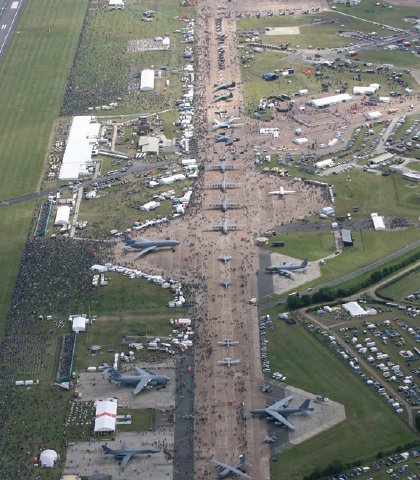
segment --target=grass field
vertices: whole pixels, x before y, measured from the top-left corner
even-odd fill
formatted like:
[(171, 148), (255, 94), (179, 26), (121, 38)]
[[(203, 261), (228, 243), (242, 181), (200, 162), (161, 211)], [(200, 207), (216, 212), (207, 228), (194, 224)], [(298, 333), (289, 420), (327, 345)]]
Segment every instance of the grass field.
[(330, 232), (303, 232), (301, 233), (282, 233), (272, 239), (275, 240), (280, 240), (285, 242), (285, 246), (280, 248), (278, 247), (269, 247), (270, 251), (280, 253), (286, 255), (295, 256), (298, 246), (299, 252), (304, 256), (296, 258), (302, 258), (306, 255), (311, 262), (335, 253), (335, 246), (333, 236)]
[(303, 389), (326, 396), (345, 405), (346, 411), (346, 421), (339, 425), (318, 435), (281, 455), (278, 462), (272, 464), (271, 473), (273, 478), (286, 478), (290, 480), (300, 480), (318, 467), (323, 468), (332, 461), (339, 460), (345, 463), (375, 455), (378, 451), (388, 449), (413, 440), (415, 437), (395, 414), (358, 380), (348, 367), (339, 360), (300, 325), (289, 326), (279, 322), (275, 331), (269, 335), (270, 359), (273, 370), (279, 370), (288, 377), (288, 383)]
[(398, 51), (400, 50), (392, 51), (377, 50), (373, 51), (365, 51), (361, 52), (358, 56), (358, 60), (364, 62), (369, 62), (375, 64), (390, 64), (396, 67), (407, 68), (420, 68), (420, 57), (409, 52), (405, 51)]
[(416, 161), (415, 162), (411, 162), (407, 164), (406, 163), (407, 168), (418, 171), (420, 171), (420, 162)]
[[(97, 9), (91, 9), (88, 14), (81, 44), (78, 50), (67, 93), (62, 110), (65, 115), (84, 112), (90, 107), (94, 107), (115, 102), (121, 97), (120, 105), (128, 111), (147, 112), (155, 112), (169, 108), (181, 94), (181, 73), (177, 73), (186, 62), (182, 58), (185, 47), (181, 42), (182, 38), (181, 34), (173, 33), (176, 29), (182, 29), (186, 24), (178, 18), (183, 15), (190, 15), (192, 10), (170, 0), (152, 4), (143, 0), (132, 0), (125, 10), (112, 11)], [(167, 33), (170, 37), (171, 43), (169, 51), (146, 51), (128, 52), (128, 40), (149, 39), (153, 40), (156, 36), (164, 37)], [(134, 83), (139, 83), (141, 70), (150, 67), (162, 71), (162, 77), (155, 80), (155, 92), (140, 92), (139, 87), (133, 88)], [(144, 10), (157, 10), (154, 20), (149, 22), (142, 21)]]
[[(18, 33), (14, 33), (0, 68), (0, 144), (2, 148), (0, 159), (1, 174), (0, 179), (1, 200), (21, 194), (35, 191), (47, 152), (49, 138), (54, 121), (58, 113), (67, 77), (75, 50), (87, 0), (75, 0), (71, 2), (57, 2), (53, 0), (28, 0), (25, 4), (17, 29)], [(34, 204), (29, 202), (14, 206), (2, 207), (0, 214), (0, 227), (3, 234), (0, 239), (0, 265), (4, 273), (0, 295), (0, 332), (2, 333), (16, 277), (24, 243), (29, 230)]]
[(379, 289), (377, 292), (380, 296), (393, 300), (397, 301), (404, 300), (406, 296), (411, 294), (419, 288), (420, 288), (420, 270), (411, 273), (398, 280), (387, 285)]
[(340, 11), (346, 14), (365, 19), (382, 24), (404, 29), (408, 29), (411, 25), (403, 20), (405, 17), (414, 16), (419, 16), (420, 9), (418, 7), (400, 6), (393, 5), (391, 9), (386, 2), (376, 2), (376, 0), (364, 0), (361, 4), (350, 8), (343, 5), (336, 5), (336, 12)]

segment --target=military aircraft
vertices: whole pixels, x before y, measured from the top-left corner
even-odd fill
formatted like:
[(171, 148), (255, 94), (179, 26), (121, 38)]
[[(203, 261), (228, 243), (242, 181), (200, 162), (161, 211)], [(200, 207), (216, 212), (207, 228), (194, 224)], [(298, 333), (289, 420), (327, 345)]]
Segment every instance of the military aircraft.
[(124, 243), (129, 247), (136, 249), (140, 249), (139, 257), (143, 255), (152, 251), (159, 247), (171, 247), (172, 251), (174, 251), (174, 247), (180, 243), (176, 240), (172, 240), (168, 238), (164, 240), (148, 240), (141, 236), (139, 241), (132, 239), (129, 235), (125, 233), (124, 236)]
[(212, 130), (215, 130), (225, 128), (238, 128), (242, 126), (244, 124), (239, 124), (231, 123), (235, 120), (240, 118), (228, 116), (226, 116), (224, 120), (225, 121), (219, 121), (215, 119), (212, 126)]
[(271, 393), (272, 389), (273, 388), (269, 385), (265, 384), (261, 385), (260, 384), (259, 389), (264, 393)]
[(224, 279), (220, 281), (219, 280), (219, 285), (224, 286), (222, 287), (226, 288), (232, 284), (233, 283), (229, 280)]
[(280, 186), (279, 190), (275, 191), (268, 192), (268, 195), (277, 195), (281, 197), (282, 197), (285, 195), (293, 194), (297, 192), (293, 190), (285, 190), (283, 186)]
[(104, 370), (110, 374), (110, 382), (111, 380), (128, 385), (135, 385), (135, 389), (133, 390), (133, 394), (136, 395), (141, 392), (145, 388), (164, 386), (170, 379), (167, 377), (162, 375), (158, 375), (152, 372), (147, 371), (138, 367), (135, 367), (136, 375), (123, 375), (108, 365), (106, 365)]
[(229, 338), (225, 338), (221, 341), (218, 341), (217, 343), (222, 346), (226, 346), (229, 347), (233, 345), (239, 344), (239, 341), (233, 340)]
[(232, 257), (230, 256), (220, 256), (219, 255), (218, 260), (224, 263), (225, 264), (229, 261), (230, 261)]
[(264, 443), (271, 444), (271, 443), (275, 443), (277, 440), (277, 436), (275, 435), (267, 435), (264, 439)]
[(227, 201), (225, 197), (221, 202), (209, 204), (209, 208), (216, 209), (221, 209), (223, 213), (224, 212), (225, 212), (229, 209), (236, 209), (240, 208), (244, 206), (242, 203), (230, 202)]
[(294, 271), (298, 270), (302, 270), (306, 268), (308, 264), (308, 259), (306, 256), (303, 261), (300, 265), (295, 265), (286, 263), (269, 267), (268, 266), (265, 270), (266, 273), (276, 273), (280, 275), (288, 277), (292, 276), (291, 272)]
[(219, 90), (228, 89), (234, 88), (236, 85), (237, 84), (234, 81), (230, 82), (218, 83), (214, 84), (214, 90), (215, 92)]
[(238, 476), (249, 479), (252, 478), (243, 471), (245, 463), (245, 455), (241, 454), (239, 457), (239, 461), (233, 466), (223, 463), (213, 459), (210, 461), (219, 467), (220, 471), (218, 475), (218, 479), (223, 479), (227, 478), (231, 476)]
[(208, 168), (211, 170), (218, 170), (222, 173), (225, 173), (226, 170), (232, 170), (236, 167), (233, 165), (227, 164), (224, 162), (220, 162), (222, 163), (216, 165), (212, 165)]
[(222, 224), (214, 225), (212, 226), (212, 230), (221, 231), (225, 234), (226, 234), (230, 231), (235, 231), (244, 228), (244, 225), (230, 224), (228, 224), (227, 219), (224, 219), (223, 223)]
[(241, 184), (240, 183), (226, 182), (225, 178), (223, 177), (222, 181), (219, 183), (213, 184), (209, 187), (207, 188), (219, 189), (223, 192), (224, 192), (229, 188), (240, 188)]
[(217, 134), (214, 136), (214, 140), (217, 142), (224, 142), (229, 145), (233, 143), (234, 142), (239, 141), (239, 138), (231, 134)]
[(219, 366), (220, 365), (224, 365), (229, 367), (240, 363), (240, 359), (234, 359), (230, 357), (226, 357), (222, 360), (218, 361)]
[(110, 448), (106, 445), (102, 445), (103, 452), (106, 454), (114, 455), (115, 458), (121, 462), (120, 465), (123, 471), (129, 461), (133, 456), (138, 455), (158, 453), (159, 450), (147, 448), (143, 449), (132, 450), (128, 449), (127, 441), (122, 441), (122, 449), (115, 450)]
[(300, 407), (294, 408), (288, 408), (288, 404), (293, 398), (293, 396), (288, 396), (283, 399), (276, 402), (264, 408), (251, 410), (251, 414), (254, 416), (262, 416), (269, 420), (274, 420), (276, 425), (282, 425), (293, 431), (295, 428), (285, 417), (290, 414), (303, 413), (307, 414), (315, 409), (310, 407), (310, 400), (305, 400)]
[(231, 101), (231, 100), (233, 97), (233, 93), (231, 92), (227, 93), (226, 93), (219, 95), (215, 95), (213, 98), (213, 102), (224, 101)]

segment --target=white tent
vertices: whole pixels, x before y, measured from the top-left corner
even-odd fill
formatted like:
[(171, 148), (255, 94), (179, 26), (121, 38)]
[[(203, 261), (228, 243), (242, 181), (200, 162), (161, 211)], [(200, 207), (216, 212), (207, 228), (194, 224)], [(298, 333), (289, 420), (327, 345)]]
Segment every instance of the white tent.
[(95, 403), (96, 409), (94, 431), (97, 432), (114, 432), (116, 428), (117, 401), (116, 399), (115, 399), (109, 399), (105, 400), (97, 400)]
[(368, 314), (367, 313), (358, 303), (353, 301), (354, 302), (350, 302), (343, 304), (342, 305), (343, 309), (344, 309), (353, 317), (358, 317), (365, 316)]
[(74, 317), (72, 323), (72, 331), (75, 332), (84, 332), (86, 329), (86, 318), (82, 317)]
[(55, 465), (58, 459), (59, 458), (57, 453), (53, 450), (48, 449), (43, 451), (40, 456), (40, 461), (41, 467), (46, 468), (53, 468)]
[(372, 221), (373, 221), (375, 231), (376, 230), (385, 230), (385, 225), (384, 221), (383, 216), (381, 216), (376, 213), (372, 213), (371, 216)]
[(109, 0), (108, 6), (111, 8), (116, 9), (124, 9), (125, 4), (124, 4), (123, 0)]
[(349, 94), (343, 93), (345, 94), (339, 94), (332, 96), (315, 99), (308, 101), (308, 104), (317, 108), (321, 108), (330, 106), (345, 102), (351, 101), (353, 98)]
[(65, 205), (61, 206), (58, 206), (56, 216), (54, 223), (55, 226), (64, 226), (68, 224), (69, 223), (70, 211), (70, 207)]
[(379, 111), (374, 111), (370, 112), (366, 112), (364, 115), (367, 120), (375, 120), (379, 119), (382, 115)]
[(143, 91), (153, 91), (154, 89), (154, 70), (148, 69), (144, 69), (141, 73), (141, 83), (140, 90)]

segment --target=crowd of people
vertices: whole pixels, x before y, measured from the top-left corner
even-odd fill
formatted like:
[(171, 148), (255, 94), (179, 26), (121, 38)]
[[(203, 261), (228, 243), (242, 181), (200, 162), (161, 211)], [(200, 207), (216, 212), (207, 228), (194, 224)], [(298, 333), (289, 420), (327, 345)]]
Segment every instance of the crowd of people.
[(60, 361), (58, 373), (58, 380), (68, 381), (70, 377), (74, 351), (75, 347), (76, 339), (76, 332), (72, 332), (64, 335), (62, 345), (60, 357)]

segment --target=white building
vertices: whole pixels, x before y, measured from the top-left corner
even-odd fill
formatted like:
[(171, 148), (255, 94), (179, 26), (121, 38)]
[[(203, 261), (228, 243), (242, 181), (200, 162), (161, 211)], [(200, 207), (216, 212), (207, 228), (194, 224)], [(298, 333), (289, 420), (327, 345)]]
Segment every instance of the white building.
[(374, 229), (378, 231), (382, 231), (385, 230), (385, 225), (383, 216), (380, 216), (376, 213), (372, 213), (371, 216), (372, 222), (373, 220)]
[(353, 100), (353, 97), (348, 94), (344, 93), (342, 94), (338, 94), (333, 96), (325, 97), (317, 99), (313, 99), (308, 101), (308, 105), (312, 106), (316, 108), (324, 108), (330, 106), (335, 105)]
[(153, 91), (154, 89), (154, 70), (150, 69), (143, 69), (141, 73), (141, 81), (140, 90), (143, 91)]
[(57, 208), (57, 210), (56, 217), (54, 222), (54, 226), (64, 226), (68, 225), (69, 221), (70, 213), (70, 207), (66, 205), (62, 205)]
[(299, 146), (304, 144), (308, 142), (308, 139), (304, 137), (298, 137), (300, 138), (296, 138), (292, 141), (297, 145), (299, 145)]
[(96, 408), (95, 419), (94, 432), (115, 432), (116, 427), (117, 405), (117, 399), (108, 399), (106, 400), (98, 400), (94, 403)]
[(112, 9), (120, 9), (118, 10), (124, 9), (125, 5), (123, 0), (109, 0), (108, 5), (109, 8)]
[(324, 159), (326, 160), (322, 160), (315, 163), (314, 166), (317, 169), (322, 169), (334, 167), (335, 165), (334, 161), (331, 159)]
[(354, 86), (353, 89), (353, 94), (356, 95), (371, 95), (377, 91), (379, 89), (380, 85), (376, 83), (373, 83), (366, 87), (364, 86)]
[(86, 329), (86, 323), (87, 319), (84, 317), (79, 316), (72, 319), (72, 331), (78, 333), (80, 332), (84, 332)]
[(360, 317), (368, 315), (368, 312), (363, 309), (357, 302), (347, 302), (349, 303), (342, 304), (343, 309), (353, 317)]
[(93, 148), (97, 143), (99, 137), (101, 125), (96, 121), (95, 117), (87, 116), (75, 116), (73, 119), (68, 138), (62, 164), (60, 169), (59, 176), (59, 180), (77, 180), (80, 175), (86, 175), (88, 173), (88, 167), (92, 165), (91, 157)]

